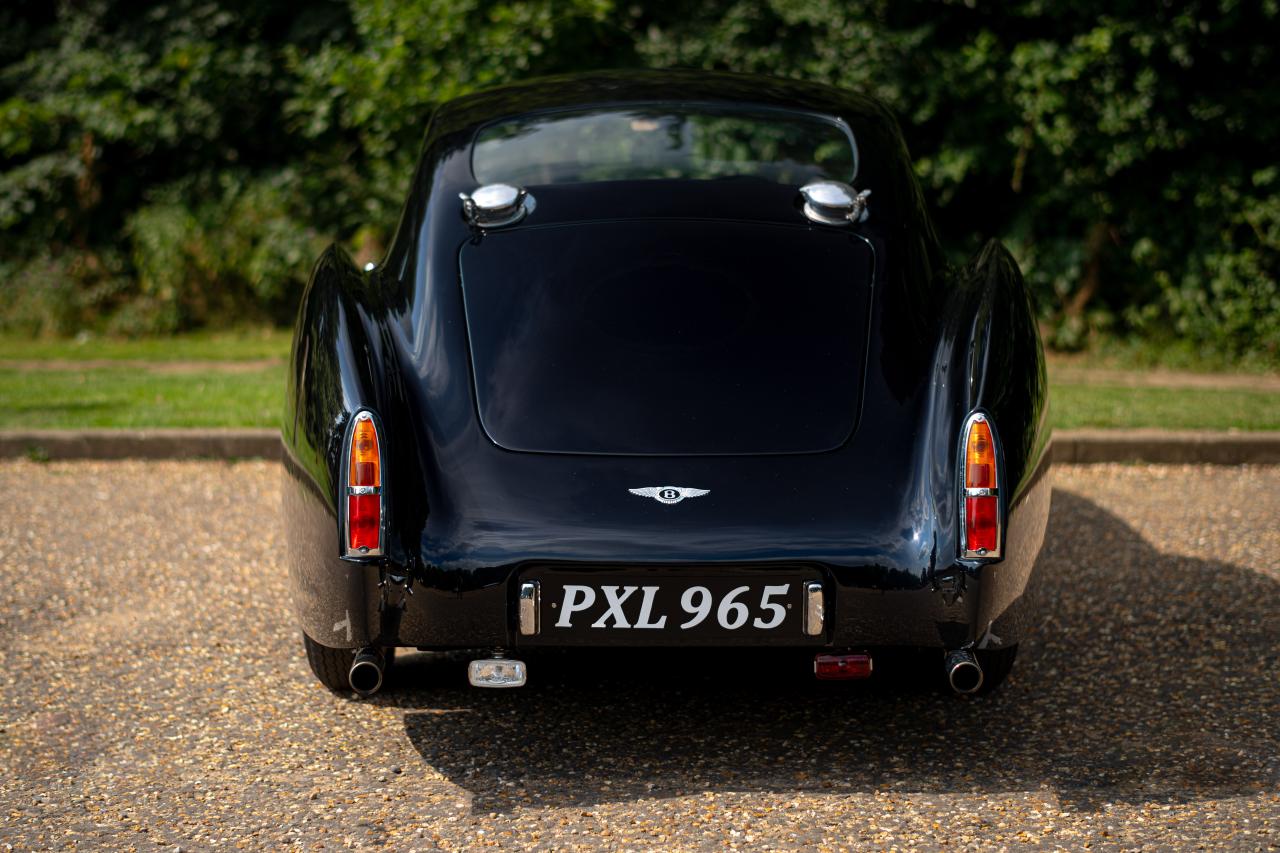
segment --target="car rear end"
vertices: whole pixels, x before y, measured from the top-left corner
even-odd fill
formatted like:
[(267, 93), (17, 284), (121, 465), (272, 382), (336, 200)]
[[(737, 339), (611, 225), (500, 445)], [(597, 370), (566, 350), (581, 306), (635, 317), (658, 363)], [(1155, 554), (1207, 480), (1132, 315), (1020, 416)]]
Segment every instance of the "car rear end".
[[(1048, 510), (1039, 427), (1007, 416), (1014, 403), (983, 407), (981, 297), (949, 287), (894, 131), (875, 110), (860, 116), (713, 102), (674, 105), (641, 101), (549, 110), (493, 120), (450, 136), (442, 119), (438, 157), (421, 186), (430, 203), (372, 277), (398, 275), (406, 295), (388, 300), (394, 319), (359, 315), (379, 359), (365, 389), (354, 383), (343, 395), (366, 401), (339, 416), (345, 441), (335, 457), (356, 460), (361, 422), (375, 425), (380, 477), (374, 486), (344, 468), (339, 481), (354, 525), (339, 518), (338, 542), (348, 566), (342, 591), (304, 607), (304, 629), (345, 645), (497, 650), (471, 666), (472, 684), (494, 688), (525, 683), (525, 653), (548, 648), (781, 647), (804, 652), (818, 678), (870, 676), (876, 649), (910, 647), (963, 653), (1015, 644), (1024, 624), (1022, 603)], [(800, 188), (827, 179), (876, 190), (851, 192), (843, 219)], [(855, 139), (861, 126), (874, 144), (861, 153)], [(946, 664), (963, 677), (969, 660)]]

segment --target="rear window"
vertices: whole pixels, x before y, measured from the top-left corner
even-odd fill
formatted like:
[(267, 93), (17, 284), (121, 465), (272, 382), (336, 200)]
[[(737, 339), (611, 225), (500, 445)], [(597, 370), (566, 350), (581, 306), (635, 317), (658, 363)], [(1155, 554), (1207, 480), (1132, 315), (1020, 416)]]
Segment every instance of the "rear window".
[(529, 185), (627, 180), (670, 179), (711, 180), (741, 176), (786, 184), (801, 184), (819, 177), (851, 182), (856, 172), (856, 151), (852, 134), (842, 122), (810, 114), (770, 109), (741, 110), (702, 106), (654, 104), (536, 114), (498, 122), (479, 130), (472, 151), (472, 171), (480, 184), (502, 183)]

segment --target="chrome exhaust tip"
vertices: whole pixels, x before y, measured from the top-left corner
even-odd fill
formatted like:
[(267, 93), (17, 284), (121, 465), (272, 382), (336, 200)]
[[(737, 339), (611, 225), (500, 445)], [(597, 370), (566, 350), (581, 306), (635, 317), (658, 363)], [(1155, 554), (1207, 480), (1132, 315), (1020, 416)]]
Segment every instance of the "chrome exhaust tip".
[(353, 691), (362, 697), (372, 696), (380, 689), (383, 683), (384, 659), (381, 650), (375, 647), (365, 647), (358, 651), (349, 670), (348, 677), (349, 683)]
[(955, 650), (948, 653), (945, 659), (944, 666), (949, 685), (953, 691), (959, 694), (971, 694), (978, 690), (983, 682), (983, 672), (973, 653), (967, 650)]

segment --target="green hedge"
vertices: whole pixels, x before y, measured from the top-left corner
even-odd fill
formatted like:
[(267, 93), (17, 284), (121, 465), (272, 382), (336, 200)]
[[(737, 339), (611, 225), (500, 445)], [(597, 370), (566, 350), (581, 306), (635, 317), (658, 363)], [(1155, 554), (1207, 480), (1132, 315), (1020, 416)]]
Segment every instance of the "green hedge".
[(827, 82), (880, 96), (898, 112), (948, 250), (960, 262), (989, 235), (1006, 238), (1036, 291), (1051, 342), (1062, 348), (1082, 347), (1093, 335), (1136, 336), (1225, 357), (1280, 363), (1280, 175), (1276, 163), (1280, 103), (1277, 1), (1181, 3), (955, 3), (900, 0), (855, 4), (833, 0), (709, 0), (698, 5), (567, 0), (514, 3), (471, 0), (353, 0), (349, 3), (19, 2), (0, 10), (0, 327), (38, 333), (167, 331), (253, 319), (287, 322), (315, 253), (331, 239), (344, 240), (361, 259), (377, 256), (393, 226), (431, 105), (474, 89), (535, 75), (592, 68), (689, 66), (765, 73)]

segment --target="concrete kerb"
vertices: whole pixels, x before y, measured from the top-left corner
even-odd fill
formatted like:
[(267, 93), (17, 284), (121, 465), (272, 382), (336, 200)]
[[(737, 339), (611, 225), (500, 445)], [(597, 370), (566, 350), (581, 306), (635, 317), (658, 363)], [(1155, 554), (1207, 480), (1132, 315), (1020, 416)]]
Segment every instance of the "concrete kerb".
[(235, 429), (171, 428), (160, 429), (0, 430), (0, 457), (26, 456), (37, 460), (196, 459), (280, 458), (282, 451), (279, 431), (271, 429)]
[(1188, 431), (1169, 431), (1153, 429), (1130, 430), (1059, 430), (1054, 435), (1054, 462), (1083, 464), (1116, 462), (1136, 462), (1158, 464), (1280, 464), (1280, 432)]
[[(201, 459), (278, 458), (282, 455), (279, 432), (272, 429), (195, 429), (162, 429), (0, 430), (0, 458), (25, 456), (41, 460), (88, 459)], [(1054, 436), (1054, 462), (1081, 464), (1116, 462), (1167, 464), (1280, 464), (1280, 432), (1223, 432), (1142, 430), (1057, 430)]]

